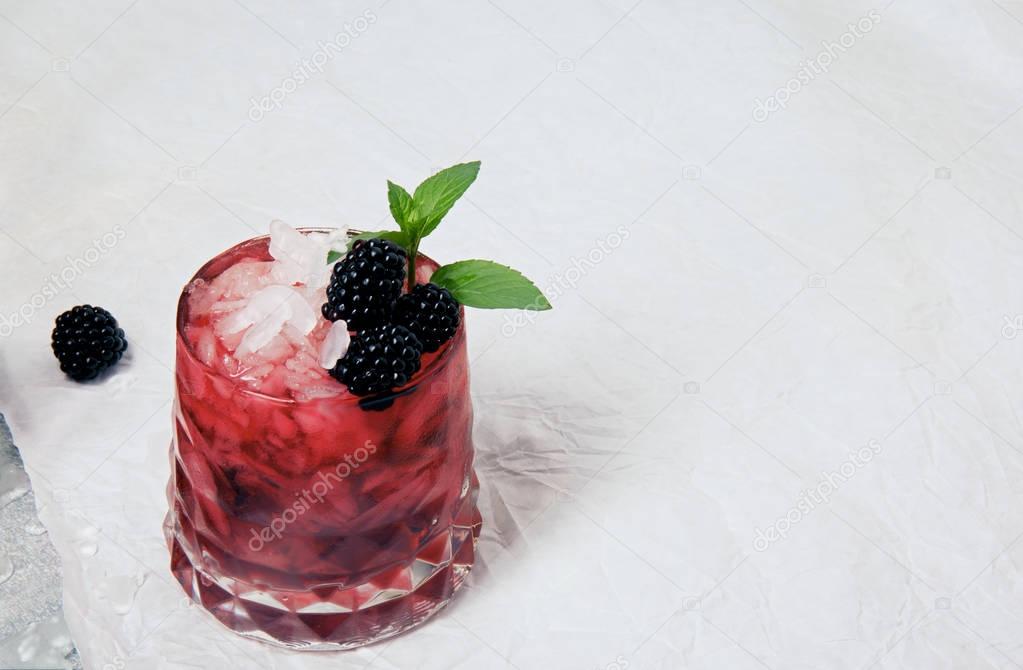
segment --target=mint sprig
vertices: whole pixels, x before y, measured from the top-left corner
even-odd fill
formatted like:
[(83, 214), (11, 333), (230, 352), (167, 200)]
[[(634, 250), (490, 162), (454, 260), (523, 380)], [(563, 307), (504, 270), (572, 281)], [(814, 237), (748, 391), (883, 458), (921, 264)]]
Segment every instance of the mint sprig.
[(413, 208), (413, 199), (404, 188), (388, 180), (388, 199), (391, 213), (402, 232), (408, 232), (409, 224), (408, 222), (411, 221)]
[(415, 283), (415, 264), (421, 240), (434, 231), (447, 213), (475, 180), (480, 168), (480, 161), (456, 165), (440, 171), (422, 182), (411, 197), (404, 188), (388, 180), (388, 199), (392, 216), (405, 236), (405, 246), (409, 260), (408, 279), (410, 289)]
[[(408, 278), (410, 290), (415, 284), (415, 264), (420, 242), (437, 228), (441, 221), (477, 178), (481, 165), (479, 160), (456, 165), (438, 172), (421, 183), (412, 194), (398, 184), (387, 181), (387, 194), (390, 212), (400, 229), (362, 233), (351, 238), (349, 248), (359, 239), (383, 238), (390, 240), (405, 248), (408, 258)], [(431, 276), (431, 282), (448, 289), (456, 300), (465, 306), (490, 309), (499, 308), (512, 308), (541, 311), (551, 309), (551, 304), (534, 283), (512, 268), (487, 260), (464, 260), (441, 267)], [(332, 251), (327, 262), (335, 262), (341, 255)]]
[(530, 280), (514, 269), (488, 260), (465, 260), (443, 266), (434, 272), (430, 282), (447, 289), (458, 302), (466, 306), (486, 309), (511, 308), (539, 311), (549, 310), (552, 306), (544, 295)]
[(413, 204), (410, 231), (421, 239), (435, 230), (443, 218), (476, 179), (481, 165), (479, 161), (469, 163), (459, 164), (441, 171), (422, 182), (415, 190), (412, 200)]

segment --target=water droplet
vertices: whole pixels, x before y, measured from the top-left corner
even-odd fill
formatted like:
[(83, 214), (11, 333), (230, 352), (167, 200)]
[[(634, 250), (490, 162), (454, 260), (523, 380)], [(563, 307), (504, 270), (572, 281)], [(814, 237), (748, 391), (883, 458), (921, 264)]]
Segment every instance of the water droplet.
[(138, 383), (138, 377), (133, 374), (120, 374), (109, 379), (108, 384), (111, 396), (115, 397), (121, 397)]
[(8, 555), (0, 553), (0, 584), (5, 582), (14, 574), (15, 570), (14, 564)]
[(85, 557), (95, 556), (99, 548), (97, 539), (101, 529), (90, 523), (83, 517), (79, 514), (72, 514), (72, 517), (78, 525), (74, 533), (74, 544), (79, 554)]
[(139, 574), (108, 577), (100, 583), (95, 592), (97, 597), (110, 603), (111, 608), (116, 614), (124, 616), (131, 612), (138, 592), (148, 577), (144, 572)]
[(90, 540), (96, 538), (101, 530), (97, 527), (88, 523), (84, 523), (76, 529), (76, 534), (79, 539), (86, 540)]

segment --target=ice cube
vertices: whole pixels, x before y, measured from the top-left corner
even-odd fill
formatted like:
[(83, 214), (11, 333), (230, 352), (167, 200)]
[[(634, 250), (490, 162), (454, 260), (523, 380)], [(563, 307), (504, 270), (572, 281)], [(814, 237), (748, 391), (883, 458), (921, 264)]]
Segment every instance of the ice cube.
[(282, 336), (278, 334), (271, 339), (265, 344), (255, 349), (253, 364), (257, 364), (262, 361), (273, 362), (285, 361), (292, 356), (294, 350), (288, 341)]
[(290, 287), (279, 285), (269, 285), (253, 293), (244, 307), (226, 317), (221, 330), (224, 334), (236, 333), (248, 327), (268, 320), (279, 321), (280, 325), (274, 335), (280, 332), (280, 329), (286, 322), (305, 335), (316, 326), (316, 315), (312, 308), (302, 295)]
[(330, 269), (326, 262), (328, 236), (320, 234), (316, 235), (303, 234), (281, 221), (275, 220), (270, 225), (270, 237), (269, 252), (275, 260), (272, 275), (276, 281), (287, 285), (302, 284), (315, 288), (325, 286), (329, 278)]
[(338, 320), (333, 323), (325, 337), (321, 346), (320, 353), (320, 365), (325, 369), (332, 369), (347, 351), (350, 343), (350, 337), (346, 321), (344, 320)]
[(308, 336), (289, 324), (285, 324), (282, 330), (282, 335), (293, 345), (300, 350), (308, 344)]
[(209, 328), (203, 328), (199, 333), (196, 339), (196, 351), (201, 361), (207, 366), (212, 366), (216, 357), (216, 340), (213, 330)]
[(233, 312), (246, 306), (247, 300), (241, 299), (243, 300), (222, 300), (214, 303), (210, 309), (211, 313)]
[(332, 266), (327, 264), (326, 260), (328, 251), (327, 245), (318, 245), (316, 254), (312, 255), (315, 260), (310, 260), (310, 267), (306, 278), (305, 285), (313, 289), (321, 289), (326, 287), (329, 282)]
[(312, 331), (316, 324), (316, 314), (303, 296), (290, 287), (278, 285), (271, 285), (261, 289), (252, 295), (245, 307), (224, 318), (221, 332), (226, 335), (237, 333), (248, 328), (235, 355), (242, 357), (259, 350), (271, 342), (282, 330), (286, 324), (305, 335)]
[(332, 251), (336, 251), (345, 254), (347, 247), (349, 230), (348, 226), (341, 226), (331, 231), (326, 237), (323, 243), (327, 252)]
[(228, 268), (210, 283), (210, 294), (215, 296), (218, 301), (221, 297), (232, 300), (241, 299), (253, 293), (266, 283), (267, 275), (273, 263), (251, 260), (244, 260)]
[(193, 316), (197, 316), (207, 313), (212, 305), (218, 300), (220, 296), (212, 290), (206, 281), (202, 279), (196, 279), (185, 288), (188, 295), (188, 303), (190, 312)]
[(235, 352), (239, 346), (244, 335), (244, 331), (239, 332), (228, 335), (223, 334), (218, 328), (219, 323), (214, 326), (215, 332), (219, 338), (222, 345), (230, 352)]
[(247, 330), (236, 352), (236, 357), (242, 359), (249, 355), (262, 349), (275, 339), (287, 318), (282, 309), (267, 316)]

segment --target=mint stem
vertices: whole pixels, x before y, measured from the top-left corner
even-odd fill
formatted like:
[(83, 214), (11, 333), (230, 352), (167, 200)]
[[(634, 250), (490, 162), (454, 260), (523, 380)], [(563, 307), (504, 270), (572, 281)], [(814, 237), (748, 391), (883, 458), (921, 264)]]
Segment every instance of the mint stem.
[(416, 286), (416, 258), (418, 254), (419, 239), (415, 237), (409, 241), (408, 250), (408, 287), (409, 293)]

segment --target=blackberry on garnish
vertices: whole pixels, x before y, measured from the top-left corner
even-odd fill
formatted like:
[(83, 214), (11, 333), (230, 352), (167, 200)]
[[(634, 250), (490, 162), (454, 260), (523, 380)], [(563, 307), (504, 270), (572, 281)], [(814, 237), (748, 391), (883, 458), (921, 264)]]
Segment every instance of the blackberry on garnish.
[(92, 379), (120, 360), (127, 347), (124, 331), (119, 327), (115, 318), (105, 309), (88, 305), (79, 305), (60, 315), (56, 320), (51, 339), (51, 346), (54, 354), (60, 363), (60, 369), (75, 381), (83, 381)]
[(459, 306), (448, 290), (431, 283), (416, 285), (410, 293), (400, 296), (395, 304), (393, 322), (406, 327), (421, 340), (425, 352), (434, 352), (454, 335), (459, 325)]
[(335, 379), (347, 385), (352, 394), (359, 396), (381, 393), (407, 384), (420, 367), (420, 358), (423, 350), (421, 341), (404, 326), (387, 324), (363, 330), (353, 339), (346, 353), (329, 372)]
[(389, 319), (394, 303), (401, 291), (405, 277), (407, 258), (405, 251), (398, 245), (388, 240), (376, 238), (357, 241), (350, 252), (334, 266), (327, 292), (327, 301), (322, 308), (323, 316), (332, 322), (344, 318), (350, 330), (359, 330), (384, 323)]

